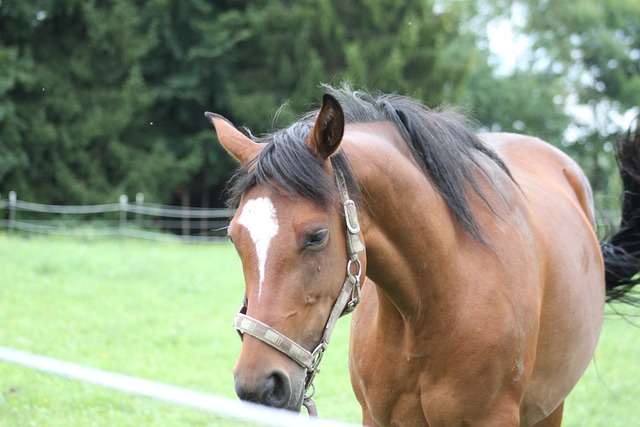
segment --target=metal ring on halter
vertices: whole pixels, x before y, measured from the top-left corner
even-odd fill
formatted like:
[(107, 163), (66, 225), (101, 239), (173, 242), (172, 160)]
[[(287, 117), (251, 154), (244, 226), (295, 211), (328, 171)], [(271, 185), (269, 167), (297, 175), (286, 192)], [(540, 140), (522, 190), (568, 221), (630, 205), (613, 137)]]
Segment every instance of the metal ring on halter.
[[(347, 265), (347, 274), (353, 276), (359, 280), (362, 272), (362, 264), (359, 258), (354, 258), (356, 259), (349, 259)], [(356, 263), (358, 270), (357, 268), (357, 273), (355, 274), (352, 273), (352, 265)]]
[[(343, 316), (352, 312), (356, 307), (359, 304), (361, 296), (360, 279), (362, 272), (362, 262), (357, 258), (348, 260), (347, 267), (347, 281), (352, 283), (350, 300), (347, 303), (342, 312), (340, 316)], [(352, 267), (355, 263), (357, 266), (357, 272), (354, 274), (352, 271)]]
[(324, 353), (327, 347), (327, 343), (323, 340), (316, 348), (313, 352), (312, 355), (312, 367), (311, 365), (312, 370), (316, 370), (319, 365), (321, 360), (322, 360)]
[(315, 394), (316, 390), (315, 386), (312, 382), (310, 385), (309, 383), (309, 388), (305, 391), (309, 392), (307, 391), (311, 390), (311, 393), (307, 395), (306, 392), (304, 398), (309, 400), (312, 399)]
[(312, 399), (315, 393), (315, 386), (312, 384), (310, 384), (312, 389), (311, 395), (307, 396), (305, 395), (303, 399), (303, 406), (308, 409), (307, 410), (311, 418), (315, 418), (319, 415), (318, 414), (317, 408), (315, 403)]

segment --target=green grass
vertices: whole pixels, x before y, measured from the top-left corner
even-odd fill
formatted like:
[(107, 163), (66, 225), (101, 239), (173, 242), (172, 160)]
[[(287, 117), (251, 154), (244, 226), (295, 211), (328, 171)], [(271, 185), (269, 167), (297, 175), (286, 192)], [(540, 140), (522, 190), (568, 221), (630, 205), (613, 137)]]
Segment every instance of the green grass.
[[(240, 349), (240, 341), (230, 325), (242, 299), (243, 285), (240, 262), (230, 245), (188, 245), (177, 243), (160, 243), (118, 238), (74, 238), (0, 235), (0, 345), (226, 397), (234, 397), (232, 369)], [(0, 426), (238, 426), (235, 420), (222, 420), (211, 415), (62, 378), (0, 362)], [(621, 319), (609, 318), (596, 357), (597, 373), (592, 365), (566, 404), (565, 426), (626, 426), (639, 424), (635, 401), (640, 393), (640, 331)], [(338, 325), (316, 381), (316, 400), (321, 417), (356, 422), (360, 421), (360, 410), (350, 387), (347, 362), (348, 320), (342, 319)]]
[(640, 396), (640, 319), (636, 309), (633, 317), (628, 318), (615, 315), (608, 309), (603, 330), (594, 360), (579, 383), (570, 395), (565, 405), (563, 427), (619, 427), (640, 425), (640, 413), (638, 409), (638, 400)]
[[(203, 392), (234, 398), (232, 368), (240, 349), (240, 341), (230, 323), (241, 303), (244, 289), (240, 262), (230, 245), (188, 245), (177, 243), (159, 243), (117, 238), (78, 239), (34, 236), (27, 238), (0, 234), (0, 345), (87, 365), (93, 367), (167, 383)], [(223, 421), (206, 414), (36, 372), (10, 364), (0, 363), (0, 426), (128, 426), (239, 425), (236, 421)], [(347, 360), (348, 320), (339, 323), (316, 383), (318, 394), (316, 400), (321, 416), (358, 422), (360, 412), (349, 385)]]

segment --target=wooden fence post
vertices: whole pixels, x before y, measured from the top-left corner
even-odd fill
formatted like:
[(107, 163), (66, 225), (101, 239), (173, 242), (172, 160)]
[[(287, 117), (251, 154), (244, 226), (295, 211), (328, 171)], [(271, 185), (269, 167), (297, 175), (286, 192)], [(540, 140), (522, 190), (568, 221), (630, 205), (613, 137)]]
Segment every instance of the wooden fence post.
[(127, 218), (127, 210), (128, 198), (126, 195), (122, 195), (119, 197), (120, 209), (120, 213), (119, 224), (120, 228), (124, 228), (126, 224)]
[(142, 228), (142, 215), (141, 211), (144, 203), (144, 194), (140, 192), (136, 194), (136, 205), (139, 209), (140, 208), (136, 215), (136, 223), (139, 228)]
[[(190, 195), (188, 191), (183, 189), (181, 196), (181, 200), (182, 210), (188, 210), (188, 208), (191, 204), (191, 200)], [(190, 235), (190, 221), (189, 217), (185, 215), (186, 216), (182, 216), (182, 236), (186, 236)]]
[(17, 193), (14, 191), (10, 191), (9, 194), (9, 199), (8, 222), (8, 228), (11, 229), (15, 227), (14, 220), (15, 222), (15, 216), (17, 200)]

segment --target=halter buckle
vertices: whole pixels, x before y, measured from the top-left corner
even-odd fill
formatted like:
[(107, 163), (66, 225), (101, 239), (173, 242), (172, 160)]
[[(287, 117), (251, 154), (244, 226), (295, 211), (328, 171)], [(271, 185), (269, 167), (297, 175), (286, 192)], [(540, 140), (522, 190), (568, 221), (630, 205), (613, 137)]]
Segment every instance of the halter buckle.
[[(246, 315), (248, 307), (248, 301), (246, 295), (245, 296), (243, 302), (239, 310), (238, 309), (238, 314)], [(243, 341), (243, 338), (244, 334), (240, 330), (236, 329), (241, 341)]]
[(356, 235), (360, 232), (360, 226), (358, 220), (355, 201), (348, 199), (343, 202), (345, 217), (346, 226), (348, 230), (351, 234)]

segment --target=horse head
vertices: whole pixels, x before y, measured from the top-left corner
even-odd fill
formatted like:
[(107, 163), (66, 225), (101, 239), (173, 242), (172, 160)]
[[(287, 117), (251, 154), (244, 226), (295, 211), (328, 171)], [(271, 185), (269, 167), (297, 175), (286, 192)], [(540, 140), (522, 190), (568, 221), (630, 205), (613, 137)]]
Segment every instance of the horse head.
[[(276, 407), (299, 411), (328, 340), (328, 334), (349, 301), (356, 297), (364, 263), (357, 254), (365, 249), (360, 243), (354, 203), (346, 196), (348, 189), (340, 170), (332, 160), (340, 145), (344, 127), (344, 116), (340, 105), (333, 97), (326, 95), (321, 109), (315, 118), (295, 131), (291, 130), (265, 138), (264, 143), (258, 143), (243, 134), (224, 118), (210, 113), (206, 114), (214, 125), (221, 144), (244, 167), (232, 190), (238, 193), (237, 210), (230, 223), (228, 233), (241, 259), (245, 282), (245, 302), (234, 324), (243, 338), (242, 349), (234, 371), (236, 393), (242, 399)], [(352, 290), (349, 284), (358, 286), (357, 290)]]

